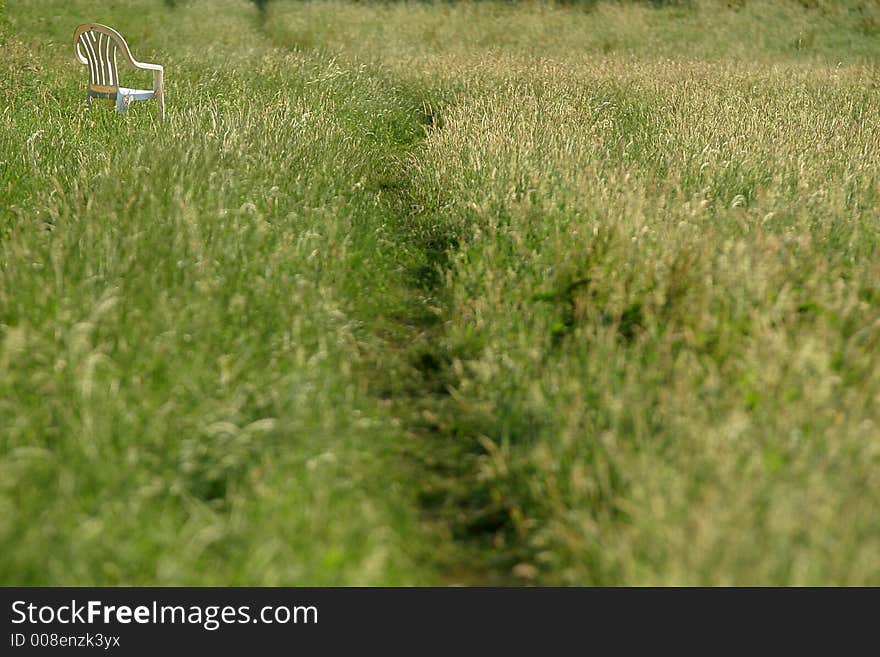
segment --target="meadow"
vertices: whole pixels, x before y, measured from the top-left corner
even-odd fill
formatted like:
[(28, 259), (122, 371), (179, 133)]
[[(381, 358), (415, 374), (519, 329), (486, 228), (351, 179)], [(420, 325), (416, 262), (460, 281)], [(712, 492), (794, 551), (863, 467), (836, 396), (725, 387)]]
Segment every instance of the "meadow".
[[(880, 95), (880, 4), (872, 1), (779, 1), (434, 3), (270, 2), (264, 13), (245, 0), (9, 0), (0, 28), (0, 572), (5, 585), (302, 585), (499, 584), (582, 585), (880, 584)], [(108, 23), (126, 36), (137, 58), (166, 66), (167, 118), (160, 124), (152, 103), (134, 104), (126, 115), (84, 104), (86, 72), (72, 57), (72, 29), (86, 21)]]

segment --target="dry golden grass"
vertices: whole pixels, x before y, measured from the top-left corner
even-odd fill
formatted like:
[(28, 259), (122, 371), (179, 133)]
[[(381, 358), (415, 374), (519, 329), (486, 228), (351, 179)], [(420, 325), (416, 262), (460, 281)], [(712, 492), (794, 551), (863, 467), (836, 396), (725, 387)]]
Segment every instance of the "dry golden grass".
[(873, 47), (857, 40), (841, 50), (841, 35), (871, 28), (844, 8), (812, 13), (793, 5), (755, 2), (742, 11), (720, 10), (716, 2), (663, 14), (648, 8), (600, 3), (596, 11), (496, 5), (336, 7), (335, 21), (323, 23), (324, 5), (279, 9), (278, 38), (300, 46), (334, 51), (434, 85), (441, 109), (436, 126), (406, 161), (416, 224), (459, 239), (446, 274), (445, 332), (435, 345), (437, 361), (448, 363), (449, 398), (430, 411), (438, 430), (482, 452), (477, 470), (449, 494), (451, 521), (507, 556), (513, 575), (541, 583), (812, 584), (876, 582), (880, 572), (876, 474), (880, 449), (880, 314), (878, 286), (880, 119)]

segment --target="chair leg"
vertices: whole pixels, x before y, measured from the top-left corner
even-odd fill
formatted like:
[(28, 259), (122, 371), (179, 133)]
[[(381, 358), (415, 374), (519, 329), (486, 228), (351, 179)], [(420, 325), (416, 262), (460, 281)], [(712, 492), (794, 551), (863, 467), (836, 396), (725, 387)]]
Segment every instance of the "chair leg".
[(123, 94), (121, 92), (117, 92), (116, 99), (116, 108), (118, 113), (125, 113), (127, 108)]
[(158, 105), (158, 113), (160, 121), (164, 121), (165, 115), (164, 89), (160, 89), (156, 97)]

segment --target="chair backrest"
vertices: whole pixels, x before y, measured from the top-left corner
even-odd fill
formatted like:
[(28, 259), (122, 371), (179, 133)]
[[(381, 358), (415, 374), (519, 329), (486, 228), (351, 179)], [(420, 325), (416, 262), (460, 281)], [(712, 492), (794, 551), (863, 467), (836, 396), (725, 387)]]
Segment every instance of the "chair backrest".
[(88, 23), (77, 26), (74, 36), (74, 46), (77, 59), (83, 64), (89, 66), (90, 82), (90, 89), (101, 92), (114, 92), (118, 89), (119, 83), (117, 63), (117, 54), (121, 50), (128, 60), (132, 59), (129, 48), (123, 37), (116, 31), (104, 25), (93, 23)]

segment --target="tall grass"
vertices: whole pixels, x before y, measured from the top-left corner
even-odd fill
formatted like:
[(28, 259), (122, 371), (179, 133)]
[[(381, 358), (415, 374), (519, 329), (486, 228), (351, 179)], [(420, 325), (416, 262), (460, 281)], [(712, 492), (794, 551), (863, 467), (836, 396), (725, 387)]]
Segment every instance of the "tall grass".
[(880, 226), (876, 210), (880, 177), (877, 99), (870, 80), (853, 71), (830, 83), (827, 76), (751, 72), (744, 80), (726, 67), (593, 67), (496, 84), (480, 98), (450, 109), (418, 168), (426, 195), (445, 199), (435, 213), (456, 222), (466, 242), (453, 259), (447, 352), (456, 377), (445, 430), (471, 437), (487, 449), (479, 487), (506, 513), (505, 538), (524, 559), (520, 571), (554, 583), (858, 583), (877, 580), (878, 529), (872, 480), (877, 467), (880, 315), (877, 291)]
[[(471, 581), (558, 584), (866, 584), (880, 581), (877, 474), (880, 457), (880, 308), (877, 50), (868, 5), (701, 1), (659, 10), (647, 3), (598, 2), (594, 7), (491, 3), (366, 5), (342, 2), (270, 3), (263, 21), (249, 2), (139, 2), (123, 6), (49, 0), (11, 3), (0, 95), (0, 550), (0, 581), (12, 584), (387, 584)], [(167, 65), (169, 118), (161, 125), (147, 102), (120, 118), (106, 107), (82, 108), (84, 73), (71, 59), (70, 34), (85, 19), (108, 23), (126, 35), (138, 57)]]
[[(373, 221), (376, 193), (368, 185), (391, 151), (421, 132), (410, 104), (360, 68), (274, 49), (254, 28), (252, 11), (238, 2), (187, 4), (170, 13), (154, 2), (103, 10), (94, 3), (66, 2), (14, 5), (12, 14), (16, 34), (4, 55), (0, 136), (0, 221), (0, 422), (3, 450), (0, 502), (1, 581), (8, 583), (388, 584), (432, 581), (430, 568), (417, 568), (423, 532), (397, 469), (402, 432), (380, 401), (367, 392), (367, 360), (382, 346), (370, 328), (380, 311), (376, 298), (393, 308), (403, 254), (387, 250), (389, 228)], [(169, 115), (162, 125), (148, 103), (134, 105), (124, 118), (103, 107), (83, 108), (84, 71), (71, 61), (71, 28), (87, 18), (112, 24), (128, 36), (137, 57), (167, 66)]]
[[(340, 21), (321, 22), (322, 4), (278, 11), (277, 33), (296, 42), (299, 35), (408, 75), (426, 76), (449, 94), (436, 128), (409, 161), (414, 222), (440, 224), (459, 244), (446, 275), (445, 333), (433, 345), (450, 396), (432, 406), (433, 431), (464, 443), (462, 457), (482, 452), (469, 477), (446, 483), (447, 512), (460, 534), (486, 546), (485, 564), (509, 570), (518, 580), (551, 583), (817, 584), (877, 582), (880, 535), (873, 482), (878, 460), (878, 235), (878, 118), (873, 45), (857, 37), (861, 18), (846, 5), (815, 12), (793, 4), (752, 2), (737, 11), (699, 2), (682, 14), (604, 3), (588, 14), (544, 6), (523, 8), (483, 4), (438, 7), (349, 8)], [(354, 31), (368, 31), (375, 39), (353, 38)]]

